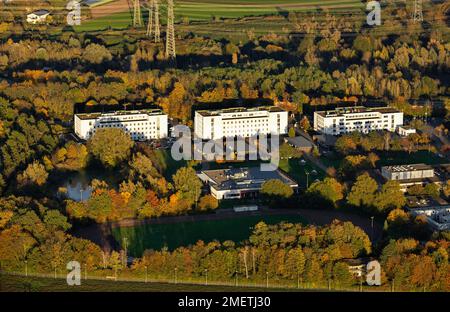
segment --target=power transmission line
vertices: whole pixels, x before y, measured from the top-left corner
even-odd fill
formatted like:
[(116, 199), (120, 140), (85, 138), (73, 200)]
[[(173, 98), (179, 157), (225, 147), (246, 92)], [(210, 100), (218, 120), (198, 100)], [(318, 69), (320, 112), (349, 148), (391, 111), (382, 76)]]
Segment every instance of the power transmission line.
[(166, 43), (166, 58), (171, 59), (175, 59), (176, 57), (175, 37), (174, 20), (174, 7), (173, 0), (167, 0), (167, 10), (168, 14), (167, 19)]

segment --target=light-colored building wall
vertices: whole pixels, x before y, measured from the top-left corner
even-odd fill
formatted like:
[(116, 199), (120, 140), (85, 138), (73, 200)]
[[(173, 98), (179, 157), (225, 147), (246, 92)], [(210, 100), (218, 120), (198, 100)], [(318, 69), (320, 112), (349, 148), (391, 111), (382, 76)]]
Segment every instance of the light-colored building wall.
[(83, 140), (87, 140), (94, 134), (96, 130), (104, 128), (120, 128), (130, 135), (133, 140), (140, 141), (166, 138), (168, 134), (168, 117), (160, 110), (145, 110), (141, 111), (123, 111), (111, 113), (77, 114), (74, 117), (74, 130), (76, 135)]
[(353, 107), (349, 108), (340, 108), (335, 110), (314, 112), (314, 130), (325, 134), (334, 135), (339, 135), (356, 131), (363, 133), (367, 133), (376, 130), (385, 130), (395, 132), (397, 128), (403, 124), (403, 112), (398, 111), (390, 108), (376, 108)]
[(434, 169), (430, 166), (420, 164), (418, 168), (417, 165), (393, 166), (386, 166), (382, 167), (382, 174), (386, 179), (391, 180), (408, 180), (419, 179), (434, 178)]
[(399, 135), (405, 137), (409, 135), (414, 134), (416, 133), (416, 129), (404, 126), (399, 126), (397, 131)]
[(40, 23), (44, 23), (47, 19), (48, 15), (49, 17), (50, 12), (44, 10), (41, 10), (34, 12), (27, 15), (27, 23), (34, 24)]
[(259, 134), (277, 134), (279, 135), (286, 134), (288, 130), (288, 113), (276, 107), (268, 107), (266, 108), (257, 108), (253, 109), (237, 108), (214, 111), (196, 111), (194, 121), (194, 132), (197, 137), (207, 140), (214, 139), (220, 139), (224, 137), (250, 137)]

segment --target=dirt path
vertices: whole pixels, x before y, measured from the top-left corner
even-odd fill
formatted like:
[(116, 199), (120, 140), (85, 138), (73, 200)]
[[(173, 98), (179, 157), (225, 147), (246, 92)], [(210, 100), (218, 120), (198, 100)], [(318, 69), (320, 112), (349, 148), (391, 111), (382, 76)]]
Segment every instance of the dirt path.
[(163, 217), (156, 219), (148, 219), (144, 220), (132, 219), (123, 220), (118, 222), (104, 224), (100, 225), (96, 224), (76, 229), (73, 233), (74, 236), (88, 239), (101, 246), (103, 250), (108, 251), (119, 248), (112, 235), (111, 229), (117, 227), (131, 227), (149, 224), (173, 224), (185, 222), (194, 222), (203, 221), (222, 220), (250, 216), (285, 215), (295, 215), (300, 216), (307, 220), (310, 224), (319, 225), (329, 224), (334, 220), (349, 221), (363, 229), (374, 243), (382, 237), (382, 224), (374, 222), (373, 233), (372, 232), (371, 219), (357, 214), (332, 210), (298, 209), (270, 209), (264, 208), (259, 211), (253, 212), (247, 212), (235, 213), (232, 209), (220, 210), (213, 214), (190, 215), (167, 217)]

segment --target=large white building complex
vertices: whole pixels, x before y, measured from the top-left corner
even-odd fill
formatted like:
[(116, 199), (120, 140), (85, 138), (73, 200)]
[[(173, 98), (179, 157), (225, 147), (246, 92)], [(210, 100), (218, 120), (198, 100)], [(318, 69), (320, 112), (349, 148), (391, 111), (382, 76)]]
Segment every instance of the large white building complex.
[(356, 131), (363, 133), (367, 133), (376, 130), (385, 130), (395, 132), (398, 127), (403, 125), (403, 112), (397, 110), (393, 108), (386, 107), (368, 108), (361, 106), (354, 107), (338, 108), (334, 110), (324, 111), (319, 111), (314, 113), (314, 130), (329, 135), (339, 135)]
[(166, 138), (168, 134), (168, 116), (158, 109), (151, 110), (120, 111), (109, 113), (74, 114), (74, 122), (75, 134), (82, 139), (87, 140), (94, 134), (97, 129), (108, 128), (119, 128), (130, 134), (131, 138), (136, 141), (143, 141), (151, 139), (159, 139)]
[(277, 134), (279, 135), (288, 133), (288, 113), (275, 105), (270, 107), (246, 108), (233, 108), (213, 111), (209, 110), (195, 111), (194, 130), (197, 137), (205, 140), (218, 139), (225, 137), (250, 137), (259, 134)]

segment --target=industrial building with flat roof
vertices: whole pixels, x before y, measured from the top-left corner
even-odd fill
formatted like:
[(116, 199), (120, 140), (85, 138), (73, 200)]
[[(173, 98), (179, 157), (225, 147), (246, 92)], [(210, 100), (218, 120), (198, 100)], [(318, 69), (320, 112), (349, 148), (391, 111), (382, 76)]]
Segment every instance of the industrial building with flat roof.
[(403, 191), (405, 191), (407, 187), (414, 185), (421, 185), (431, 183), (441, 184), (441, 183), (446, 181), (449, 177), (447, 170), (449, 166), (444, 164), (431, 166), (431, 165), (421, 163), (417, 164), (398, 165), (388, 166), (383, 166), (381, 169), (381, 173), (383, 177), (387, 180), (394, 180), (398, 182), (401, 186)]
[(194, 123), (194, 132), (197, 137), (206, 140), (211, 140), (221, 139), (225, 137), (251, 137), (260, 134), (268, 135), (271, 134), (276, 134), (278, 135), (287, 134), (288, 128), (288, 112), (276, 106), (268, 107), (246, 108), (242, 107), (218, 110), (201, 110), (195, 112)]
[(74, 119), (74, 127), (75, 133), (80, 139), (87, 140), (94, 134), (96, 130), (104, 128), (118, 128), (122, 129), (129, 134), (132, 139), (138, 141), (143, 141), (153, 139), (159, 139), (166, 138), (168, 133), (168, 116), (158, 109), (154, 109), (150, 110), (119, 111), (111, 113), (75, 114)]
[(298, 188), (298, 184), (291, 178), (280, 170), (272, 171), (261, 171), (260, 167), (250, 167), (246, 168), (236, 168), (212, 170), (207, 170), (201, 171), (198, 175), (203, 182), (209, 185), (212, 194), (217, 200), (226, 199), (230, 199), (253, 198), (257, 197), (264, 182), (273, 179), (277, 179), (290, 186), (295, 192)]
[(389, 107), (368, 108), (361, 106), (355, 106), (357, 107), (336, 108), (335, 110), (321, 111), (314, 112), (314, 130), (324, 134), (335, 135), (339, 135), (355, 131), (365, 133), (376, 130), (385, 130), (395, 132), (397, 128), (403, 124), (403, 112)]

